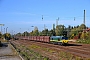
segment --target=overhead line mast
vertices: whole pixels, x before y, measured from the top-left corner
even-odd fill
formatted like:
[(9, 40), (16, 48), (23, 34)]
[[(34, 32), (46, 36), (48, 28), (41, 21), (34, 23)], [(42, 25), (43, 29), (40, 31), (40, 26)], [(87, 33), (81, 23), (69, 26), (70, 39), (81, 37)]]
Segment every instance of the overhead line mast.
[(84, 22), (83, 20), (85, 26), (85, 9), (84, 11)]
[[(85, 31), (86, 27), (84, 26), (84, 35), (83, 41), (85, 38)], [(84, 24), (85, 25), (85, 9), (84, 11), (84, 21), (83, 22)]]
[[(45, 23), (44, 25), (44, 29), (46, 29)], [(42, 16), (42, 22), (43, 20), (43, 14)]]
[(56, 18), (56, 27), (58, 24), (59, 18), (59, 16), (57, 20)]
[(74, 20), (75, 22), (75, 18), (74, 16)]

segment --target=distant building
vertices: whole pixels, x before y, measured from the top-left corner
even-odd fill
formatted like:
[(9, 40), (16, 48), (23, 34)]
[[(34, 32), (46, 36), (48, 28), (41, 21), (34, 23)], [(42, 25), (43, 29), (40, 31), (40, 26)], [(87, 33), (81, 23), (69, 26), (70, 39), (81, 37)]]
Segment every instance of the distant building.
[(90, 28), (88, 28), (83, 31), (88, 32), (90, 31)]
[(86, 30), (86, 31), (90, 31), (90, 28), (89, 28), (87, 29)]

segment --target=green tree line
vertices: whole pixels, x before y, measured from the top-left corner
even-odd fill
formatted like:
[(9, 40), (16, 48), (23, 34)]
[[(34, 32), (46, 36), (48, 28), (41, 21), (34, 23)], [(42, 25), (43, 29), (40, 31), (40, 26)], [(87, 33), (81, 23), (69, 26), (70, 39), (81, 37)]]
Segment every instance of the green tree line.
[(50, 29), (52, 30), (45, 29), (41, 31), (38, 30), (38, 27), (35, 27), (33, 31), (29, 32), (25, 31), (24, 33), (17, 33), (16, 36), (65, 36), (71, 39), (75, 38), (75, 36), (78, 36), (79, 39), (88, 39), (90, 34), (90, 32), (85, 32), (84, 30), (88, 28), (89, 27), (87, 27), (83, 24), (82, 23), (79, 27), (79, 25), (75, 26), (70, 26), (70, 25), (67, 27), (66, 27), (63, 25), (57, 25), (56, 28)]
[[(90, 33), (90, 31), (86, 32), (87, 31), (83, 31), (88, 28), (89, 27), (87, 27), (83, 24), (79, 25), (81, 26), (77, 25), (79, 26), (70, 26), (70, 25), (67, 27), (66, 27), (63, 25), (58, 25), (54, 28), (50, 30), (49, 29), (45, 29), (41, 31), (38, 30), (38, 27), (34, 27), (34, 28), (35, 29), (30, 32), (24, 31), (26, 32), (20, 33), (16, 33), (18, 34), (13, 35), (13, 37), (18, 36), (64, 36), (69, 38), (72, 39), (76, 37), (78, 37), (80, 39), (89, 39)], [(8, 39), (12, 38), (11, 34), (10, 33), (6, 33), (2, 35), (0, 32), (0, 38), (3, 38)]]

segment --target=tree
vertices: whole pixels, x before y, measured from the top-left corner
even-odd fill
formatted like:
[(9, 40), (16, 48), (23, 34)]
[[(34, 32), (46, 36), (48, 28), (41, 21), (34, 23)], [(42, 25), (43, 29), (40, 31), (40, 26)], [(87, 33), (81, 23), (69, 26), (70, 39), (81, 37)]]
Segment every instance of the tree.
[(53, 24), (53, 36), (56, 36), (55, 29), (55, 24)]
[(24, 34), (18, 33), (17, 32), (16, 36), (20, 36)]
[(84, 29), (86, 29), (86, 25), (82, 24), (81, 24), (79, 28), (82, 32)]
[(42, 36), (42, 32), (40, 30), (39, 35), (40, 36)]
[(29, 33), (26, 31), (21, 35), (25, 36), (29, 36)]
[(79, 26), (80, 25), (77, 25), (77, 29)]
[(50, 35), (48, 33), (48, 29), (46, 29), (42, 31), (42, 35), (45, 36)]
[(34, 27), (34, 31), (39, 29), (38, 28), (38, 27)]
[(75, 28), (71, 30), (70, 35), (74, 34), (74, 36), (77, 35), (77, 28)]
[(38, 36), (39, 34), (38, 27), (35, 27), (33, 33), (34, 36)]
[(34, 31), (30, 32), (30, 36), (33, 36), (34, 35), (33, 32)]
[(53, 36), (53, 30), (52, 29), (48, 31), (48, 36)]
[(80, 39), (84, 39), (85, 34), (86, 33), (82, 32)]
[(0, 40), (2, 37), (2, 35), (0, 31)]
[(10, 33), (6, 33), (2, 35), (6, 38), (4, 39), (10, 40), (11, 38), (11, 34)]
[(68, 29), (71, 30), (72, 28), (72, 26), (68, 25)]
[(38, 36), (39, 34), (38, 30), (34, 30), (33, 33), (34, 36)]
[(73, 26), (68, 25), (68, 27), (66, 29), (67, 33), (67, 37), (70, 37), (70, 33), (73, 28)]
[[(83, 39), (85, 34), (84, 33), (83, 30), (84, 32), (84, 29), (87, 27), (83, 24), (79, 25), (81, 26), (77, 25), (79, 26), (74, 26), (73, 30), (72, 28), (70, 34), (71, 37), (74, 33), (74, 36), (72, 37), (76, 36), (79, 36), (79, 38)], [(82, 34), (79, 32), (83, 32)]]
[(56, 29), (55, 31), (57, 36), (62, 36), (64, 31), (64, 27), (66, 26), (62, 25), (58, 25), (57, 24)]
[(89, 30), (86, 34), (88, 40), (90, 40), (90, 32)]

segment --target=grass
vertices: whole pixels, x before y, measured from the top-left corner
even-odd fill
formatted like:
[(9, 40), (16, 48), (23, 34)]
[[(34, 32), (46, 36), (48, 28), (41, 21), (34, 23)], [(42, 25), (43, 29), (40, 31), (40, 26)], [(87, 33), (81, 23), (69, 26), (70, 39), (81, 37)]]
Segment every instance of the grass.
[(60, 51), (59, 54), (60, 58), (58, 59), (61, 60), (65, 59), (66, 60), (66, 59), (69, 60), (85, 60), (85, 58), (80, 57), (72, 55), (71, 53)]
[(66, 52), (60, 51), (59, 54), (60, 58), (58, 59), (62, 59), (66, 58), (68, 60), (72, 60), (73, 56), (72, 54)]
[(42, 50), (52, 53), (55, 52), (55, 51), (49, 48), (45, 48), (45, 46)]
[[(25, 60), (50, 60), (48, 57), (47, 55), (47, 57), (43, 56), (39, 53), (32, 50), (36, 50), (37, 52), (37, 49), (41, 49), (39, 50), (44, 51), (48, 53), (49, 52), (51, 54), (53, 54), (54, 51), (57, 55), (58, 53), (59, 60), (86, 60), (84, 58), (76, 56), (68, 52), (61, 51), (57, 52), (58, 51), (45, 47), (43, 47), (32, 44), (33, 45), (31, 45), (27, 47), (24, 45), (15, 45), (17, 50), (21, 51), (19, 52), (23, 57)], [(88, 58), (87, 60), (89, 60)]]
[(31, 45), (30, 48), (35, 48), (33, 49), (40, 48), (40, 46), (35, 45)]
[[(59, 60), (63, 60), (64, 59), (69, 60), (73, 60), (73, 59), (77, 60), (81, 60), (83, 59), (77, 56), (75, 56), (70, 53), (69, 53), (62, 51), (57, 52), (59, 53)], [(56, 52), (55, 50), (49, 48), (37, 46), (38, 45), (33, 45), (30, 47), (35, 49), (38, 48), (44, 51), (51, 53)], [(47, 59), (46, 57), (44, 60)]]
[(77, 43), (89, 44), (90, 44), (90, 39), (88, 40), (77, 40)]
[[(38, 53), (34, 51), (29, 48), (24, 46), (25, 45), (17, 45), (13, 44), (17, 51), (21, 51), (19, 52), (22, 57), (26, 60), (51, 60), (49, 58), (45, 57)], [(34, 49), (37, 48), (41, 48), (39, 46), (33, 45), (30, 47)]]
[(31, 46), (28, 47), (30, 48), (37, 49), (38, 48), (45, 51), (52, 53), (55, 52), (55, 51), (49, 48), (47, 48), (43, 47), (43, 48), (39, 46), (35, 45), (31, 45)]
[[(85, 59), (77, 56), (75, 56), (72, 54), (67, 52), (61, 51), (58, 52), (59, 56), (59, 60), (74, 60), (72, 59), (79, 60), (83, 60)], [(35, 45), (31, 45), (31, 47), (29, 48), (33, 49), (31, 48), (37, 49), (38, 48), (44, 51), (51, 53), (55, 52), (56, 54), (56, 51), (52, 49), (44, 47), (42, 47)]]

